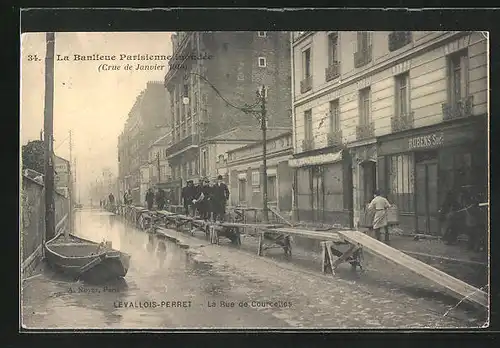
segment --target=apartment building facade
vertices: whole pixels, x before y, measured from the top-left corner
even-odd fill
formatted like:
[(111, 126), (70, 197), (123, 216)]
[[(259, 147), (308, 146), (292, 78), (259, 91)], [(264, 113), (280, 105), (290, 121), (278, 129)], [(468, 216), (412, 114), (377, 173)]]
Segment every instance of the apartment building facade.
[(134, 203), (138, 204), (142, 203), (141, 190), (141, 166), (147, 165), (150, 143), (167, 131), (166, 125), (167, 120), (166, 111), (167, 96), (163, 87), (163, 82), (153, 81), (147, 83), (146, 89), (141, 92), (130, 111), (122, 133), (118, 137), (118, 151), (120, 194), (121, 196), (127, 190), (131, 190), (132, 196)]
[[(487, 38), (481, 32), (299, 32), (292, 35), (294, 150), (297, 186), (295, 194), (298, 199), (297, 209), (299, 213), (307, 207), (317, 215), (324, 211), (350, 211), (352, 219), (351, 225), (357, 225), (366, 203), (371, 199), (375, 188), (379, 188), (399, 207), (401, 224), (404, 229), (430, 234), (439, 234), (438, 212), (448, 191), (459, 186), (473, 185), (487, 191), (488, 145), (487, 141), (488, 95)], [(329, 199), (333, 206), (328, 206), (328, 192), (339, 192), (338, 199)], [(320, 201), (315, 205), (308, 204), (307, 199)]]
[(172, 36), (173, 55), (170, 68), (165, 77), (165, 86), (170, 97), (171, 122), (173, 129), (173, 143), (167, 150), (167, 156), (172, 169), (172, 177), (182, 183), (189, 179), (199, 179), (201, 175), (212, 176), (216, 174), (210, 161), (203, 160), (202, 156), (215, 159), (216, 154), (204, 145), (210, 139), (224, 132), (239, 126), (249, 126), (258, 127), (259, 123), (254, 115), (245, 113), (232, 107), (249, 105), (258, 108), (256, 91), (264, 84), (267, 89), (267, 103), (268, 126), (291, 126), (290, 107), (291, 103), (290, 50), (289, 32), (180, 32)]

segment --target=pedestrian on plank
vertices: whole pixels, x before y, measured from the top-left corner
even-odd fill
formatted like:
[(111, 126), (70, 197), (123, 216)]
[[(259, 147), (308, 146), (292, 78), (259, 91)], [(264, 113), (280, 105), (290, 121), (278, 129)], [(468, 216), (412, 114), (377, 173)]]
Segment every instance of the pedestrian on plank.
[(110, 193), (108, 197), (110, 207), (111, 211), (114, 211), (115, 202), (115, 198), (113, 194), (114, 193)]
[(156, 194), (156, 202), (158, 209), (159, 210), (163, 210), (165, 203), (166, 198), (164, 189), (158, 188), (158, 190)]
[(391, 207), (391, 205), (387, 199), (381, 195), (380, 190), (375, 190), (374, 197), (367, 208), (375, 211), (373, 222), (373, 229), (375, 233), (377, 240), (381, 241), (381, 228), (385, 228), (385, 242), (389, 242), (389, 234), (387, 216), (387, 209)]
[(202, 219), (206, 221), (210, 220), (210, 215), (211, 211), (210, 207), (210, 203), (212, 192), (211, 188), (209, 185), (209, 179), (204, 179), (200, 187), (199, 194), (196, 199), (193, 200), (193, 203), (197, 208), (200, 213)]
[(151, 211), (153, 207), (154, 197), (153, 189), (149, 188), (146, 194), (145, 199), (147, 205), (147, 209)]
[(221, 222), (225, 220), (226, 206), (227, 202), (229, 198), (229, 190), (227, 186), (223, 181), (222, 175), (217, 176), (217, 181), (213, 188), (213, 201), (214, 219)]

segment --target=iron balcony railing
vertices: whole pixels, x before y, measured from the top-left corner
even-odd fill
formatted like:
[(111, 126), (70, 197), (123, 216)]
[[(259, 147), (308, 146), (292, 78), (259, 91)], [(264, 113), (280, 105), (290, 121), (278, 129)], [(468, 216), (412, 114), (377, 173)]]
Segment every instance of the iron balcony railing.
[(388, 41), (389, 51), (394, 51), (412, 42), (412, 35), (411, 31), (394, 31), (389, 34)]
[(356, 136), (357, 140), (360, 140), (374, 137), (374, 122), (370, 122), (365, 124), (361, 124), (356, 127)]
[(336, 131), (331, 131), (328, 133), (327, 134), (327, 142), (328, 146), (340, 146), (342, 143), (342, 131), (340, 130), (334, 130)]
[(472, 115), (473, 101), (473, 97), (472, 95), (457, 101), (453, 103), (446, 103), (442, 104), (443, 116), (443, 120), (449, 120), (461, 118), (468, 117)]
[(167, 156), (169, 156), (175, 153), (180, 151), (185, 148), (192, 145), (199, 145), (199, 138), (200, 140), (199, 134), (191, 134), (174, 144), (167, 148), (166, 152)]
[(332, 80), (336, 78), (340, 75), (340, 63), (337, 61), (333, 61), (335, 62), (331, 62), (329, 66), (326, 68), (325, 69), (325, 77), (327, 82)]
[(400, 114), (391, 118), (391, 122), (392, 132), (397, 132), (412, 129), (414, 125), (414, 111), (403, 114)]
[(372, 61), (372, 45), (370, 45), (363, 49), (354, 53), (354, 62), (355, 68), (358, 68), (363, 66), (367, 64)]
[(300, 82), (301, 93), (305, 93), (312, 89), (312, 75), (307, 77)]
[(313, 139), (306, 139), (302, 140), (302, 147), (303, 151), (309, 151), (314, 149), (314, 143)]

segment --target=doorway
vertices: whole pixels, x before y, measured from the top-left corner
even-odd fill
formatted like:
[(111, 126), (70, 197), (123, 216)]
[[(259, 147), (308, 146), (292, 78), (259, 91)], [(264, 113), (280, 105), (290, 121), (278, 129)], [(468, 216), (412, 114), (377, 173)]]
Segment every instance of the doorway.
[(372, 161), (366, 161), (361, 164), (362, 172), (362, 187), (363, 191), (361, 197), (361, 208), (364, 209), (366, 204), (370, 203), (373, 197), (374, 192), (377, 188), (376, 167), (376, 162)]
[(312, 204), (314, 215), (314, 219), (317, 221), (324, 221), (324, 195), (323, 172), (323, 168), (319, 166), (315, 167), (312, 167)]
[(439, 217), (438, 212), (439, 208), (438, 191), (438, 161), (436, 152), (427, 152), (429, 153), (416, 154), (415, 182), (416, 212), (416, 226), (417, 233), (432, 235), (438, 235), (440, 230)]

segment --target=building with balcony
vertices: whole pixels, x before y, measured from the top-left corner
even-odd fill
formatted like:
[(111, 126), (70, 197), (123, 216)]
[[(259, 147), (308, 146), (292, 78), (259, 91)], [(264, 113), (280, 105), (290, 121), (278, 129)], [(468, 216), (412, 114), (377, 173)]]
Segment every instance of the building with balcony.
[[(261, 135), (257, 141), (238, 148), (230, 149), (219, 148), (218, 155), (214, 162), (218, 174), (226, 178), (230, 191), (230, 199), (229, 204), (233, 206), (245, 206), (259, 208), (263, 207), (263, 146)], [(268, 130), (266, 145), (267, 159), (267, 182), (268, 204), (280, 211), (290, 212), (292, 207), (292, 196), (291, 191), (293, 172), (287, 163), (292, 155), (292, 132), (290, 128), (275, 128)]]
[[(487, 147), (487, 99), (488, 93), (487, 38), (480, 32), (302, 32), (292, 34), (293, 119), (294, 125), (294, 161), (299, 159), (308, 165), (297, 168), (296, 181), (304, 187), (297, 187), (297, 211), (311, 210), (318, 215), (334, 216), (329, 211), (352, 210), (352, 224), (356, 226), (366, 203), (372, 198), (374, 189), (379, 188), (399, 207), (401, 224), (404, 229), (421, 233), (437, 234), (440, 230), (437, 214), (448, 191), (459, 186), (473, 185), (487, 191), (488, 152)], [(337, 199), (329, 199), (328, 193), (336, 190), (340, 193)], [(301, 202), (303, 192), (313, 203)], [(343, 169), (333, 162), (341, 163), (344, 158)], [(336, 169), (337, 183), (332, 178)]]
[(141, 196), (141, 166), (148, 164), (149, 147), (151, 143), (167, 132), (167, 108), (166, 108), (168, 97), (161, 82), (153, 81), (155, 82), (148, 82), (145, 90), (140, 93), (130, 111), (123, 130), (118, 139), (118, 156), (119, 168), (120, 196), (123, 196), (124, 190), (131, 190), (133, 200), (135, 204), (141, 204), (143, 200)]
[[(173, 143), (167, 150), (167, 157), (172, 169), (173, 178), (184, 182), (188, 179), (197, 179), (204, 174), (208, 176), (215, 174), (214, 169), (209, 167), (213, 162), (206, 166), (203, 157), (216, 159), (216, 153), (210, 153), (213, 146), (209, 146), (208, 141), (218, 135), (237, 127), (252, 127), (259, 128), (259, 121), (253, 116), (233, 108), (229, 104), (241, 107), (246, 104), (258, 108), (256, 91), (264, 84), (267, 89), (266, 103), (269, 127), (291, 127), (290, 107), (291, 103), (290, 48), (289, 33), (285, 32), (180, 32), (172, 35), (173, 55), (170, 61), (170, 68), (165, 77), (165, 86), (170, 97), (171, 123), (173, 131)], [(204, 165), (205, 172), (201, 173)]]

